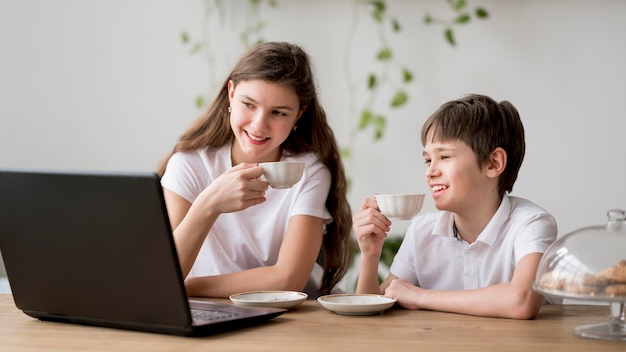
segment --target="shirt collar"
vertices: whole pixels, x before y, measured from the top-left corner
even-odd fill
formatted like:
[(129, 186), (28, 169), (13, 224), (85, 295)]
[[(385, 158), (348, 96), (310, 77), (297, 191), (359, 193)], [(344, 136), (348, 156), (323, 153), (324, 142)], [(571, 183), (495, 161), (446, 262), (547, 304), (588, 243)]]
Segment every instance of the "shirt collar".
[(482, 242), (490, 246), (496, 241), (500, 233), (500, 230), (504, 224), (505, 224), (509, 217), (511, 209), (511, 204), (508, 195), (505, 194), (502, 199), (501, 203), (498, 209), (485, 228), (478, 237), (476, 241), (478, 242)]
[[(508, 195), (505, 194), (498, 209), (485, 228), (477, 238), (476, 242), (482, 242), (490, 246), (496, 241), (499, 233), (499, 230), (509, 217), (511, 206)], [(442, 211), (434, 225), (432, 235), (445, 236), (455, 241), (453, 230), (454, 217), (452, 212), (446, 211)]]
[(445, 236), (451, 238), (449, 239), (454, 239), (454, 236), (452, 228), (454, 219), (452, 212), (446, 211), (441, 211), (433, 227), (432, 235)]

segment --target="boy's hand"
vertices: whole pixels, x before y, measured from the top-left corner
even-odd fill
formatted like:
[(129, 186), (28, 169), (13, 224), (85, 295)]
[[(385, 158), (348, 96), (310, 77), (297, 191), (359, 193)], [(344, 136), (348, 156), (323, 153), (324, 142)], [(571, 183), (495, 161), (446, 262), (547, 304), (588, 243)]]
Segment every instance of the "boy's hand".
[(383, 243), (390, 228), (391, 223), (388, 218), (381, 213), (375, 198), (368, 198), (364, 200), (360, 209), (353, 217), (353, 226), (358, 244), (360, 248), (362, 256), (366, 256), (379, 258), (381, 254)]
[(396, 298), (399, 305), (406, 309), (421, 309), (417, 303), (420, 292), (424, 289), (414, 285), (407, 281), (399, 278), (395, 278), (384, 291), (384, 295), (387, 296)]

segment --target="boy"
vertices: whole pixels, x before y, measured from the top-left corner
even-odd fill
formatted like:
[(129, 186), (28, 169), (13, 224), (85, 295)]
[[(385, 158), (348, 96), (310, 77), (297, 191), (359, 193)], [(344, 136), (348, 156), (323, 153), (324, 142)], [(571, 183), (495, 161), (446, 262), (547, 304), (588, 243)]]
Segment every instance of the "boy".
[(498, 103), (489, 97), (481, 95), (471, 95), (444, 104), (424, 123), (422, 130), (423, 154), (426, 166), (425, 176), (438, 212), (426, 214), (414, 218), (390, 269), (390, 274), (379, 286), (377, 270), (383, 242), (392, 223), (379, 211), (375, 198), (365, 200), (358, 213), (353, 216), (353, 225), (361, 252), (361, 270), (356, 289), (356, 293), (375, 293), (395, 297), (400, 305), (408, 309), (426, 309), (482, 316), (531, 319), (539, 312), (543, 297), (533, 291), (532, 286), (541, 256), (557, 236), (557, 226), (553, 216), (528, 200), (509, 196), (521, 165), (525, 151), (524, 129), (515, 106), (506, 101)]

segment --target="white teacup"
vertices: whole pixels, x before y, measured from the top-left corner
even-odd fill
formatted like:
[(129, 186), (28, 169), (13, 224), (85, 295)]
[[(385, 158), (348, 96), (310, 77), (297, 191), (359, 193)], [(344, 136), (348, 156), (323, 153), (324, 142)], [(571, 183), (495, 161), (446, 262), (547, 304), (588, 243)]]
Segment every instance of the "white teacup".
[(289, 188), (291, 187), (300, 180), (303, 174), (305, 164), (301, 162), (266, 162), (258, 164), (264, 169), (264, 173), (261, 178), (268, 183), (273, 188), (280, 189)]
[(381, 213), (389, 218), (401, 220), (409, 220), (419, 213), (422, 207), (425, 194), (378, 194), (376, 198)]

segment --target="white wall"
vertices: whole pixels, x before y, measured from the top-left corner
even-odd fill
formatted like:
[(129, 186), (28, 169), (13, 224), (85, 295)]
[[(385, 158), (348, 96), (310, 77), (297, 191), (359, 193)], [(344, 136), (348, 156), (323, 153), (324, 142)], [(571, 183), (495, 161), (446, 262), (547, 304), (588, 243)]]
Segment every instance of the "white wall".
[[(626, 206), (624, 153), (626, 124), (622, 105), (626, 75), (626, 20), (626, 2), (617, 0), (529, 0), (523, 1), (469, 0), (471, 6), (481, 5), (490, 11), (490, 18), (456, 29), (458, 47), (450, 47), (443, 39), (441, 28), (423, 25), (422, 18), (426, 10), (446, 18), (450, 13), (445, 0), (410, 1), (388, 0), (389, 10), (404, 26), (403, 34), (390, 36), (400, 62), (409, 66), (415, 72), (415, 82), (410, 86), (410, 105), (389, 113), (387, 139), (373, 144), (368, 134), (357, 134), (354, 161), (347, 164), (355, 185), (350, 196), (355, 209), (363, 198), (377, 192), (426, 192), (419, 139), (420, 124), (442, 103), (469, 93), (482, 93), (511, 101), (521, 113), (527, 132), (527, 155), (513, 194), (528, 198), (548, 209), (558, 218), (561, 235), (586, 225), (603, 223), (607, 209)], [(172, 146), (176, 138), (200, 112), (193, 105), (194, 98), (221, 80), (243, 49), (238, 36), (246, 21), (242, 0), (227, 2), (222, 22), (213, 21), (209, 28), (216, 64), (210, 66), (181, 43), (180, 34), (184, 29), (197, 38), (202, 30), (203, 3), (199, 0), (176, 1), (154, 0), (0, 0), (0, 167), (126, 170), (153, 170), (160, 159)], [(324, 0), (312, 1), (278, 0), (278, 9), (263, 9), (265, 39), (294, 41), (302, 45), (315, 60), (322, 100), (342, 145), (347, 144), (356, 120), (350, 109), (343, 61), (346, 36), (352, 23), (356, 26), (350, 70), (357, 79), (373, 64), (371, 47), (377, 38), (371, 21), (362, 13), (354, 23), (351, 0)], [(432, 200), (426, 200), (425, 211), (433, 210)], [(209, 67), (215, 68), (217, 77), (209, 78)], [(405, 224), (395, 224), (400, 233)]]

